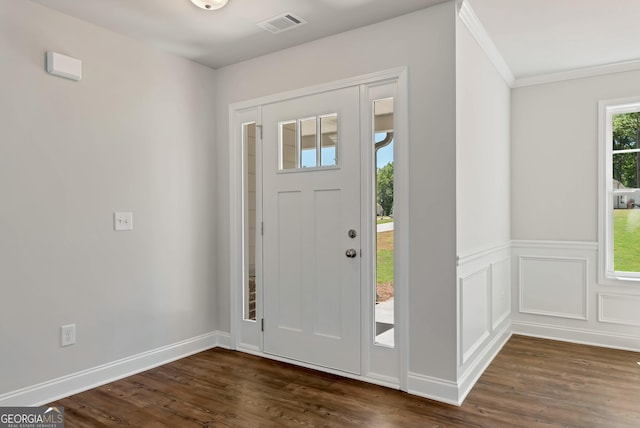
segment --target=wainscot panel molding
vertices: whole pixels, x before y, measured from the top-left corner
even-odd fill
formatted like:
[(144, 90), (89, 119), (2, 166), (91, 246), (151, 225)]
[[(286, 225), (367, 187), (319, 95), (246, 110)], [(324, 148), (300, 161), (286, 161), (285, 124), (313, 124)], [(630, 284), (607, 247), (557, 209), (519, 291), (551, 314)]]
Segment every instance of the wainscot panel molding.
[(460, 344), (462, 358), (460, 362), (461, 365), (468, 361), (469, 357), (480, 347), (485, 339), (489, 336), (491, 323), (489, 310), (491, 305), (489, 299), (490, 266), (488, 266), (472, 274), (459, 279), (459, 312), (460, 316), (459, 323), (461, 327)]
[(608, 323), (640, 327), (640, 295), (605, 293), (598, 293), (598, 322)]
[(522, 256), (518, 257), (519, 265), (519, 313), (525, 313), (583, 320), (587, 320), (588, 304), (588, 260), (583, 258), (548, 256)]
[(459, 379), (457, 383), (416, 373), (409, 373), (408, 382), (408, 392), (415, 395), (439, 401), (458, 406), (462, 405), (464, 400), (480, 377), (507, 342), (511, 336), (511, 332), (512, 328), (510, 323), (504, 323), (498, 332), (492, 335), (492, 339), (488, 343), (477, 356), (476, 355), (471, 364), (467, 364), (466, 369)]
[(88, 390), (137, 373), (216, 347), (228, 348), (229, 337), (227, 333), (216, 331), (155, 349), (65, 376), (4, 394), (0, 396), (0, 407), (9, 406), (40, 406), (77, 393)]
[(511, 260), (510, 257), (492, 264), (490, 272), (491, 278), (491, 291), (492, 313), (492, 330), (496, 330), (501, 323), (510, 316), (511, 312)]
[(458, 384), (458, 402), (461, 404), (469, 393), (480, 377), (507, 342), (512, 334), (512, 329), (511, 322), (504, 322), (499, 330), (490, 336), (493, 337), (486, 346), (484, 346), (482, 352), (474, 358), (472, 363), (466, 365), (464, 373), (459, 377)]
[(470, 275), (459, 279), (458, 300), (459, 304), (459, 308), (458, 312), (460, 316), (459, 323), (461, 330), (460, 338), (461, 358), (460, 364), (462, 365), (467, 362), (470, 357), (476, 350), (482, 346), (484, 340), (489, 337), (491, 324), (489, 311), (490, 307), (489, 285), (490, 279), (490, 265)]
[[(504, 345), (511, 334), (511, 253), (510, 242), (506, 242), (458, 256), (458, 363), (457, 404), (461, 403), (484, 371)], [(418, 377), (413, 380), (417, 390), (416, 394), (435, 399), (435, 394), (443, 391), (430, 384), (430, 380)]]
[(627, 350), (640, 351), (640, 288), (625, 286), (615, 287), (598, 283), (597, 268), (598, 242), (527, 241), (512, 241), (512, 312), (511, 317), (513, 333), (565, 341)]

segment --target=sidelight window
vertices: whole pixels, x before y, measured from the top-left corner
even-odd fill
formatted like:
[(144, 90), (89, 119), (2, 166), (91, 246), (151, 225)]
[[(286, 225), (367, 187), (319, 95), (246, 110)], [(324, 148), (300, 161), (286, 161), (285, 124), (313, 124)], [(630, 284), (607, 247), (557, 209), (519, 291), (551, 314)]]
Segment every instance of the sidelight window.
[(244, 196), (243, 207), (245, 220), (243, 233), (244, 239), (245, 258), (244, 262), (243, 295), (243, 319), (254, 321), (256, 320), (256, 299), (257, 295), (256, 284), (256, 217), (257, 219), (256, 202), (257, 197), (256, 190), (256, 124), (252, 122), (242, 125), (243, 148), (244, 158)]
[(374, 136), (373, 147), (375, 166), (375, 209), (376, 213), (375, 268), (375, 344), (393, 347), (395, 340), (394, 267), (395, 263), (394, 250), (394, 217), (393, 209), (394, 187), (393, 171), (394, 157), (393, 138), (394, 124), (393, 112), (394, 98), (386, 98), (373, 101), (374, 127)]

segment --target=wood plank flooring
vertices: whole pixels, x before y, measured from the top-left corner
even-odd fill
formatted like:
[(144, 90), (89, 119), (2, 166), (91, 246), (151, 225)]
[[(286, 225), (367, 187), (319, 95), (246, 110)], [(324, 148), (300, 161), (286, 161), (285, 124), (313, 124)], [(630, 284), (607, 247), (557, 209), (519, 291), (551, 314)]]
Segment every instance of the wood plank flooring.
[(228, 350), (218, 349), (209, 350), (119, 381), (51, 403), (65, 408), (66, 427), (132, 426), (143, 427), (476, 427), (640, 427), (640, 354), (514, 335), (482, 376), (461, 407), (447, 405), (394, 390)]

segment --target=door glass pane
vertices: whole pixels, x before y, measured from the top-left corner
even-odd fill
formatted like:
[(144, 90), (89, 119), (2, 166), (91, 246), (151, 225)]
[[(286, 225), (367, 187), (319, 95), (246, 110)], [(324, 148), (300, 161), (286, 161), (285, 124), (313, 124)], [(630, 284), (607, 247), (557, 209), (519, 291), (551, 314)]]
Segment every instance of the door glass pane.
[(300, 119), (300, 131), (301, 153), (301, 157), (300, 164), (302, 168), (317, 167), (317, 146), (316, 117), (304, 119)]
[(244, 229), (244, 246), (246, 256), (244, 262), (244, 286), (243, 291), (244, 309), (243, 318), (246, 320), (256, 320), (256, 195), (256, 127), (255, 123), (243, 124), (244, 162), (245, 169), (244, 174), (244, 214), (245, 218)]
[(375, 308), (375, 344), (394, 347), (394, 321), (395, 317), (394, 308), (394, 226), (393, 211), (394, 177), (393, 163), (394, 159), (393, 140), (393, 98), (380, 99), (373, 102), (374, 122), (374, 139), (373, 144), (375, 156), (376, 171), (375, 175), (376, 187), (376, 199), (375, 203), (376, 219), (376, 228), (375, 291), (376, 295)]
[(298, 167), (299, 152), (297, 142), (297, 121), (292, 121), (290, 122), (286, 122), (280, 123), (280, 148), (280, 169), (294, 169)]
[(279, 170), (284, 170), (306, 168), (314, 168), (337, 165), (338, 113), (324, 115), (285, 121), (280, 123), (280, 138), (279, 142), (280, 158)]
[(321, 149), (321, 166), (332, 166), (337, 165), (337, 140), (338, 136), (337, 127), (337, 114), (330, 114), (332, 115), (321, 116), (320, 121)]

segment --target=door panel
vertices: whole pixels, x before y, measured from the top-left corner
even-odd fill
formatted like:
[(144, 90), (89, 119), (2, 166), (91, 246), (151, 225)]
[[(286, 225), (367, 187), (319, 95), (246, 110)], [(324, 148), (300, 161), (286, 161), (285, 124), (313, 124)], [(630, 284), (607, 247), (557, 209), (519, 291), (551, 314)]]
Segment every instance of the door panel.
[(299, 284), (303, 283), (305, 266), (299, 263), (300, 257), (305, 249), (303, 245), (304, 220), (299, 214), (299, 207), (301, 206), (303, 193), (297, 190), (296, 192), (281, 192), (277, 193), (278, 203), (277, 209), (278, 217), (278, 230), (287, 232), (282, 236), (278, 236), (278, 247), (276, 255), (278, 277), (272, 278), (278, 281), (278, 287), (269, 287), (265, 292), (277, 291), (279, 299), (278, 306), (278, 327), (293, 331), (302, 332), (303, 328), (303, 311), (305, 303), (303, 299), (303, 291)]
[[(359, 88), (351, 87), (263, 106), (263, 207), (264, 229), (263, 245), (264, 269), (264, 352), (353, 373), (360, 373), (361, 324), (360, 277), (360, 236), (349, 237), (349, 229), (360, 230), (360, 188)], [(355, 249), (358, 255), (352, 258), (345, 256), (348, 249)]]

